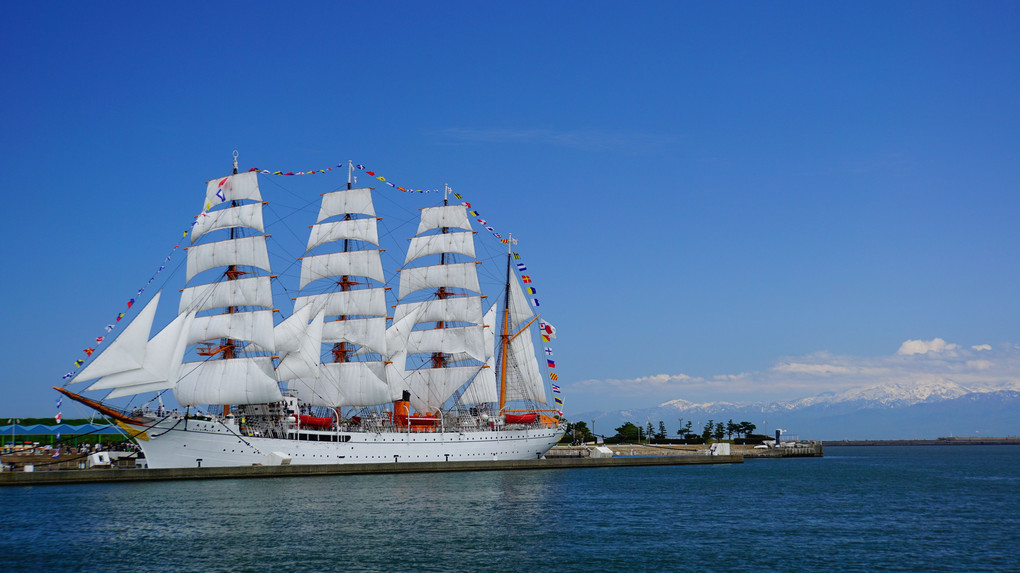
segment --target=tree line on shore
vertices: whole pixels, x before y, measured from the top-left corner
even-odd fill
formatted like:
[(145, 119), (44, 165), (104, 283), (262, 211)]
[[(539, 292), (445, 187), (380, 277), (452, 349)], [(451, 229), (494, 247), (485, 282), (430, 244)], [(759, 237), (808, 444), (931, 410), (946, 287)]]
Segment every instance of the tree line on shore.
[[(710, 420), (702, 427), (700, 433), (694, 430), (692, 421), (688, 420), (685, 425), (683, 418), (679, 418), (680, 426), (675, 437), (668, 434), (664, 422), (660, 420), (656, 429), (650, 421), (643, 427), (628, 421), (615, 429), (615, 435), (599, 435), (606, 444), (622, 443), (683, 444), (702, 444), (718, 441), (728, 440), (737, 443), (760, 443), (769, 436), (753, 433), (757, 425), (747, 421), (735, 422), (731, 419), (726, 422)], [(584, 421), (567, 423), (567, 430), (560, 443), (581, 444), (596, 441), (596, 437)]]

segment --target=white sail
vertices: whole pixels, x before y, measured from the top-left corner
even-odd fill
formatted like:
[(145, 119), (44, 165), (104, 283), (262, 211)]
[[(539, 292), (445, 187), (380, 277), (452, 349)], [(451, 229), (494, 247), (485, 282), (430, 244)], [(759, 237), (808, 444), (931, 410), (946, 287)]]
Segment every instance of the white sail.
[(483, 326), (452, 327), (411, 331), (407, 344), (407, 350), (408, 354), (441, 352), (448, 353), (464, 353), (479, 361), (485, 361), (491, 352), (486, 350), (483, 338)]
[(492, 402), (498, 402), (499, 399), (495, 368), (495, 332), (497, 313), (497, 305), (493, 305), (486, 313), (484, 319), (484, 344), (488, 354), (483, 368), (479, 370), (475, 378), (462, 394), (458, 402), (460, 404), (476, 404)]
[(320, 209), (316, 222), (318, 223), (330, 217), (347, 214), (363, 214), (376, 217), (371, 195), (371, 188), (357, 188), (359, 189), (343, 190), (323, 194)]
[[(412, 405), (420, 412), (438, 410), (451, 395), (477, 375), (481, 367), (469, 362), (484, 362), (491, 353), (486, 351), (480, 313), (480, 297), (449, 296), (450, 288), (480, 292), (476, 262), (447, 263), (445, 259), (439, 264), (401, 269), (398, 299), (402, 301), (396, 312), (406, 318), (411, 311), (419, 314), (418, 323), (424, 322), (424, 317), (441, 323), (438, 327), (409, 332), (405, 348), (397, 356), (404, 365), (405, 371), (398, 374), (397, 382), (410, 392)], [(430, 255), (449, 253), (474, 257), (473, 232), (450, 232), (451, 228), (471, 230), (464, 205), (423, 208), (416, 238), (412, 239), (405, 263)], [(441, 367), (406, 370), (406, 354), (429, 354), (443, 356)], [(410, 294), (424, 289), (437, 289), (435, 300), (417, 302), (404, 299)], [(450, 322), (468, 322), (472, 326), (450, 326)], [(442, 229), (443, 233), (422, 235), (436, 229)]]
[[(103, 377), (86, 389), (90, 391), (118, 388), (124, 389), (137, 387), (139, 385), (147, 385), (161, 382), (160, 376), (145, 368), (138, 368), (131, 370), (109, 375)], [(172, 387), (172, 383), (164, 380), (165, 384), (161, 389)]]
[(476, 266), (474, 262), (462, 263), (444, 264), (402, 269), (401, 274), (398, 298), (402, 299), (407, 295), (418, 290), (443, 287), (455, 287), (480, 292)]
[(385, 370), (385, 378), (389, 386), (391, 399), (400, 399), (404, 390), (411, 390), (406, 378), (407, 374), (405, 370), (407, 353), (406, 348), (408, 339), (423, 309), (419, 307), (410, 311), (401, 318), (393, 320), (392, 324), (386, 331), (386, 341), (389, 360)]
[(523, 322), (531, 319), (534, 315), (519, 283), (515, 276), (511, 276), (510, 283), (510, 320), (511, 330), (518, 330)]
[(137, 369), (143, 366), (149, 334), (161, 294), (161, 290), (152, 299), (138, 314), (135, 318), (106, 349), (97, 356), (73, 379), (71, 383), (76, 383), (126, 371)]
[(473, 232), (452, 232), (414, 237), (410, 242), (404, 264), (425, 256), (446, 253), (462, 254), (474, 258), (475, 252), (473, 237)]
[(376, 220), (372, 218), (362, 218), (316, 224), (312, 226), (306, 250), (307, 252), (325, 243), (344, 240), (359, 240), (378, 245), (379, 241)]
[(381, 317), (326, 321), (323, 327), (322, 341), (327, 343), (348, 342), (363, 347), (372, 352), (376, 352), (382, 355), (386, 356), (385, 325), (386, 318)]
[(389, 403), (391, 399), (389, 387), (382, 377), (383, 364), (378, 362), (347, 362), (320, 364), (318, 372), (318, 376), (314, 378), (303, 378), (292, 381), (289, 386), (301, 400), (312, 405), (335, 407), (348, 406), (369, 406)]
[(154, 382), (156, 383), (141, 384), (123, 387), (115, 388), (104, 398), (110, 400), (121, 397), (127, 396), (131, 396), (149, 392), (157, 392), (168, 389), (172, 384), (165, 382)]
[(387, 309), (384, 290), (380, 288), (370, 288), (297, 297), (294, 304), (295, 312), (307, 305), (311, 305), (316, 309), (322, 309), (326, 316), (358, 315), (365, 316), (387, 316)]
[(193, 320), (188, 338), (188, 344), (222, 338), (226, 338), (251, 342), (261, 349), (269, 351), (274, 350), (273, 313), (269, 309), (250, 312), (240, 312), (197, 317)]
[(88, 390), (112, 389), (121, 389), (126, 395), (136, 393), (138, 385), (144, 385), (148, 388), (155, 384), (163, 384), (159, 389), (171, 388), (177, 378), (187, 345), (186, 336), (194, 313), (189, 313), (178, 316), (147, 343), (142, 367), (105, 376), (89, 387)]
[(272, 288), (269, 276), (259, 276), (230, 280), (226, 280), (182, 289), (179, 309), (180, 313), (191, 311), (201, 311), (217, 308), (244, 306), (257, 306), (267, 308), (273, 308)]
[(301, 342), (309, 328), (313, 308), (309, 306), (305, 306), (296, 310), (292, 315), (274, 327), (274, 334), (275, 348), (282, 356), (289, 352), (297, 351), (301, 346)]
[(412, 406), (419, 412), (433, 412), (439, 409), (452, 394), (479, 372), (480, 366), (458, 366), (442, 368), (423, 368), (415, 370), (406, 371), (405, 377), (411, 396), (410, 401)]
[(277, 380), (282, 381), (317, 377), (317, 368), (320, 362), (320, 355), (324, 314), (321, 310), (309, 321), (311, 307), (305, 306), (275, 328), (277, 349), (282, 357), (276, 371)]
[(360, 251), (340, 252), (309, 256), (302, 258), (300, 285), (299, 288), (303, 288), (312, 281), (327, 277), (350, 276), (366, 277), (381, 282), (385, 282), (380, 258), (378, 250), (364, 250)]
[(487, 363), (485, 366), (478, 369), (478, 373), (475, 378), (462, 394), (457, 403), (461, 405), (467, 405), (497, 402), (499, 401), (496, 373), (494, 367)]
[(507, 355), (502, 358), (507, 361), (507, 375), (506, 400), (528, 400), (541, 403), (546, 403), (545, 385), (540, 372), (530, 330), (521, 333), (510, 341)]
[(181, 376), (174, 388), (174, 394), (178, 402), (183, 405), (220, 404), (257, 404), (281, 401), (283, 397), (279, 390), (271, 358), (267, 357), (225, 359), (183, 364)]
[(448, 228), (458, 228), (467, 230), (471, 230), (470, 222), (467, 216), (466, 207), (462, 205), (451, 205), (447, 206), (429, 207), (421, 209), (421, 219), (416, 234), (420, 235), (425, 232), (433, 229)]
[(225, 202), (247, 200), (262, 201), (258, 185), (256, 172), (248, 172), (214, 179), (207, 182), (207, 189), (205, 202), (203, 206), (203, 211), (207, 211), (212, 207)]
[(479, 323), (481, 315), (481, 296), (463, 296), (398, 304), (395, 308), (393, 320), (398, 321), (411, 312), (420, 309), (418, 322), (433, 322), (437, 321)]
[[(319, 364), (321, 346), (312, 347), (310, 336), (297, 352), (285, 355), (278, 369), (278, 378), (289, 380), (288, 385), (303, 401), (313, 405), (337, 407), (377, 405), (391, 400), (391, 392), (386, 380), (384, 362), (334, 362)], [(295, 314), (314, 311), (318, 313), (311, 326), (316, 330), (318, 343), (349, 343), (359, 347), (355, 354), (374, 352), (386, 357), (386, 321), (387, 309), (384, 289), (376, 287), (305, 296), (295, 298)], [(370, 188), (332, 192), (323, 196), (317, 224), (312, 227), (307, 245), (308, 252), (322, 245), (352, 240), (378, 245), (379, 239)], [(321, 278), (366, 277), (381, 283), (385, 282), (379, 249), (347, 250), (352, 246), (359, 248), (364, 245), (343, 243), (343, 251), (303, 257), (302, 261), (300, 289)], [(350, 218), (341, 221), (323, 222), (333, 216), (367, 214), (370, 218)], [(342, 320), (322, 320), (327, 316), (343, 317)]]
[(216, 230), (235, 227), (246, 227), (254, 229), (259, 232), (264, 232), (264, 228), (261, 203), (250, 203), (242, 205), (211, 211), (203, 211), (197, 218), (191, 232), (191, 242), (194, 243), (198, 238), (207, 233)]
[(190, 247), (188, 250), (186, 280), (189, 281), (199, 273), (213, 268), (234, 265), (252, 266), (267, 270), (271, 270), (264, 235), (254, 236), (208, 243)]

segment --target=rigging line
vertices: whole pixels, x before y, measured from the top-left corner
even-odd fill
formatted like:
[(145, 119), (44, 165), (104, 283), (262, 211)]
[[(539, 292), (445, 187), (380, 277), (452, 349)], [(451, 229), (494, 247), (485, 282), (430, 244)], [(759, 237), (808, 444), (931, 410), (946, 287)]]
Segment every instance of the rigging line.
[[(298, 257), (293, 256), (293, 252), (288, 252), (284, 247), (282, 242), (272, 242), (273, 246), (279, 245), (279, 249), (284, 251), (283, 259), (291, 261), (283, 270), (274, 273), (278, 276), (282, 276), (291, 272), (298, 264)], [(286, 225), (281, 225), (287, 229), (298, 243), (300, 246), (301, 242), (301, 239), (294, 230), (294, 229)], [(284, 286), (284, 293), (290, 294), (282, 280), (280, 284)]]
[[(236, 437), (246, 445), (253, 448), (257, 453), (262, 454), (261, 450), (260, 450), (244, 439), (244, 436), (238, 434), (232, 430), (225, 424), (218, 422), (230, 433)], [(187, 420), (187, 413), (185, 416), (178, 419), (173, 426), (158, 434), (151, 434), (151, 437), (156, 438), (164, 435), (172, 431), (176, 430), (177, 426), (183, 421)], [(179, 431), (188, 431), (197, 432), (197, 430), (189, 430), (185, 429)], [(164, 420), (170, 416), (168, 416), (162, 419)], [(200, 433), (210, 433), (208, 432), (199, 432)]]
[(166, 434), (175, 429), (181, 422), (181, 421), (186, 420), (187, 414), (185, 416), (178, 419), (173, 426), (158, 434), (152, 434), (151, 437), (155, 438)]
[[(101, 351), (94, 352), (81, 367), (73, 371), (74, 376), (65, 379), (61, 387), (66, 387), (73, 383), (78, 383), (75, 379), (80, 372), (106, 350), (109, 345)], [(176, 267), (165, 277), (156, 292), (162, 291), (168, 283), (179, 271), (181, 266), (186, 262), (182, 260), (178, 262)], [(145, 305), (137, 302), (132, 306), (139, 306), (139, 311), (121, 326), (121, 332), (129, 326), (137, 317), (140, 311)], [(112, 336), (113, 340), (109, 343), (112, 344), (120, 334), (113, 335), (113, 331), (109, 331), (104, 337), (104, 343), (107, 336)], [(149, 283), (140, 290), (145, 291), (149, 285)], [(145, 303), (151, 302), (151, 296)], [(157, 270), (157, 275), (161, 272)]]
[[(282, 222), (289, 217), (297, 214), (297, 210), (290, 215), (284, 216), (280, 216), (277, 212), (272, 203), (267, 203), (264, 208), (277, 216), (278, 225), (286, 228), (297, 242), (297, 244), (304, 244), (305, 239), (302, 239), (294, 230), (291, 226), (285, 225)], [(295, 259), (297, 257), (290, 257)]]
[[(404, 201), (396, 201), (389, 193), (373, 193), (373, 197), (377, 195), (394, 206), (394, 209), (398, 209), (410, 215), (412, 220), (417, 217), (416, 209), (412, 209), (404, 206)], [(433, 202), (426, 197), (424, 202), (428, 203), (431, 205)], [(376, 191), (376, 187), (368, 187), (374, 191)], [(402, 193), (405, 197), (407, 194)]]
[(245, 439), (245, 437), (233, 431), (230, 427), (225, 424), (221, 422), (216, 422), (223, 426), (230, 433), (238, 438), (242, 442), (246, 445), (252, 448), (256, 452), (261, 455), (263, 452), (258, 448), (253, 445)]
[[(266, 202), (264, 208), (272, 213), (276, 218), (276, 223), (271, 223), (271, 225), (278, 225), (281, 229), (286, 228), (289, 233), (298, 245), (305, 245), (304, 240), (295, 231), (292, 227), (283, 223), (284, 221), (301, 213), (314, 213), (313, 207), (319, 200), (318, 198), (311, 200), (307, 200), (289, 188), (281, 185), (274, 178), (264, 178), (271, 182), (277, 187), (289, 193), (301, 201), (305, 204), (298, 208), (288, 207), (292, 211), (288, 214), (282, 214), (278, 212), (273, 202)], [(274, 246), (279, 244), (279, 248), (283, 250), (283, 258), (290, 261), (287, 267), (276, 273), (279, 275), (289, 274), (298, 263), (298, 257), (284, 247), (284, 242), (272, 242)]]
[[(387, 221), (394, 219), (398, 222), (394, 225), (385, 224), (383, 226), (385, 232), (380, 235), (381, 240), (383, 236), (390, 241), (400, 243), (400, 240), (409, 236), (414, 236), (418, 234), (403, 229), (406, 227), (414, 227), (420, 218), (420, 209), (413, 211), (405, 207), (400, 203), (396, 202), (389, 198), (387, 194), (381, 193), (372, 195), (383, 198), (390, 204), (395, 206), (408, 214), (406, 218), (389, 217), (382, 220)], [(396, 268), (402, 268), (404, 264), (397, 259)], [(388, 256), (396, 258), (394, 254)], [(398, 252), (404, 249), (397, 249)], [(438, 206), (436, 205), (427, 205), (430, 206)]]
[(279, 180), (271, 177), (263, 177), (262, 180), (270, 182), (278, 188), (290, 194), (300, 202), (304, 202), (304, 206), (294, 209), (295, 213), (300, 210), (304, 210), (315, 205), (320, 199), (316, 198), (316, 199), (309, 200), (304, 197), (290, 188), (282, 185)]
[(511, 341), (518, 337), (522, 333), (526, 331), (536, 320), (538, 320), (541, 315), (536, 315), (525, 325), (515, 334), (509, 337), (508, 340)]

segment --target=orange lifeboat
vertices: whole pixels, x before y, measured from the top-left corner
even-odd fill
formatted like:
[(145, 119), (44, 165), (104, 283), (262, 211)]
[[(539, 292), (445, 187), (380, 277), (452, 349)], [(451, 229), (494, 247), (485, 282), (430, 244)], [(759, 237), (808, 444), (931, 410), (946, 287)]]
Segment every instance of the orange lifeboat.
[(307, 415), (298, 415), (299, 425), (304, 428), (311, 429), (331, 429), (333, 426), (333, 417), (318, 417)]
[(538, 419), (539, 415), (537, 412), (531, 412), (524, 414), (505, 414), (506, 424), (528, 424), (533, 423)]

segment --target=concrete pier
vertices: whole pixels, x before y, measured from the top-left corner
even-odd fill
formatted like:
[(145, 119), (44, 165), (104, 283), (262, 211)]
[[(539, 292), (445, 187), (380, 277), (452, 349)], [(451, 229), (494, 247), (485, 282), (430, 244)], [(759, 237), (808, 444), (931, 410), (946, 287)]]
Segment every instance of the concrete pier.
[[(752, 445), (730, 445), (730, 452), (748, 459), (759, 458), (824, 457), (824, 449), (821, 441), (786, 443), (778, 447), (759, 448)], [(705, 445), (612, 444), (608, 446), (616, 456), (659, 456), (708, 455), (710, 446)], [(591, 453), (590, 446), (568, 446), (558, 445), (545, 454), (551, 458), (567, 457), (571, 458), (588, 457)]]
[(56, 485), (161, 480), (204, 479), (229, 479), (308, 476), (478, 471), (540, 470), (640, 466), (665, 466), (742, 463), (744, 458), (738, 455), (722, 456), (688, 455), (676, 456), (589, 458), (565, 458), (526, 460), (355, 464), (258, 466), (211, 468), (137, 469), (94, 469), (38, 472), (8, 471), (0, 473), (0, 486)]

